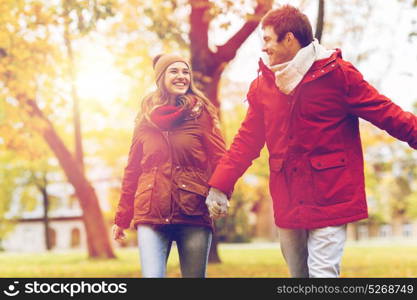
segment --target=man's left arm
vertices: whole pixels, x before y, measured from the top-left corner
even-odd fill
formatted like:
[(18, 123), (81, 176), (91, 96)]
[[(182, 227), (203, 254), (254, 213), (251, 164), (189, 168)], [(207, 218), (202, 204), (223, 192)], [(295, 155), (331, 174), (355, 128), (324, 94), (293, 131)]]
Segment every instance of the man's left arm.
[(351, 113), (368, 121), (380, 128), (386, 131), (392, 136), (400, 140), (408, 143), (412, 148), (417, 149), (417, 117), (413, 114), (404, 110), (389, 99), (377, 91), (374, 87), (364, 80), (362, 75), (352, 64), (348, 63), (343, 67), (346, 83), (346, 95), (345, 100)]

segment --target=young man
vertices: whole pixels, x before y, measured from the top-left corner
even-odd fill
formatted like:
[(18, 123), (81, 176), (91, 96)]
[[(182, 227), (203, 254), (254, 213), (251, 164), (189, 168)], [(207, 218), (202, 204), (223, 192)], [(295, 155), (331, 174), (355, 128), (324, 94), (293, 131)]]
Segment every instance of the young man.
[(359, 116), (401, 140), (407, 142), (412, 148), (417, 149), (417, 117), (404, 111), (364, 80), (360, 72), (351, 64), (343, 60), (340, 50), (327, 50), (314, 40), (311, 25), (307, 17), (296, 8), (287, 5), (267, 13), (262, 22), (264, 45), (263, 50), (269, 57), (269, 68), (260, 59), (259, 66), (261, 75), (252, 82), (248, 94), (249, 108), (245, 119), (229, 150), (219, 163), (209, 182), (211, 188), (206, 203), (213, 217), (226, 215), (228, 203), (226, 194), (230, 196), (235, 183), (257, 157), (266, 142), (269, 152), (270, 180), (270, 191), (273, 203), (275, 221), (279, 231), (281, 249), (292, 277), (338, 277), (340, 273), (340, 263), (346, 238), (346, 223), (368, 218), (364, 184), (363, 156), (359, 131)]

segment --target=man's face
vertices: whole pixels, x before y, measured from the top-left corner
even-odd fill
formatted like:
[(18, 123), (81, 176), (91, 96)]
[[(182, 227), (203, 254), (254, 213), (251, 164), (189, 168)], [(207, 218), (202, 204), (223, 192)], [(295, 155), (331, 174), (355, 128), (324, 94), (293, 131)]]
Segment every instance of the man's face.
[(286, 38), (282, 39), (280, 42), (276, 42), (278, 38), (272, 26), (266, 26), (263, 30), (263, 42), (264, 42), (262, 50), (268, 55), (269, 59), (269, 65), (271, 66), (289, 61), (293, 58), (293, 54), (290, 47), (289, 43)]

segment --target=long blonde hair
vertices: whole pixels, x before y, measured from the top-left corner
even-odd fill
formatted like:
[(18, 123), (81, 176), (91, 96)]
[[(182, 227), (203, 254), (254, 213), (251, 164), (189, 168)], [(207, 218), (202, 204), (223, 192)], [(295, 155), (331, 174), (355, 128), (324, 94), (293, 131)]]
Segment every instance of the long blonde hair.
[[(136, 120), (139, 122), (145, 120), (154, 126), (156, 126), (152, 121), (150, 117), (152, 111), (159, 107), (169, 104), (170, 95), (166, 88), (164, 83), (165, 79), (165, 70), (164, 72), (157, 82), (157, 90), (151, 93), (144, 97), (141, 103), (141, 110), (138, 114)], [(218, 110), (206, 96), (195, 85), (192, 74), (190, 69), (191, 74), (190, 79), (190, 85), (186, 93), (182, 95), (177, 96), (177, 100), (180, 100), (183, 105), (188, 107), (191, 105), (193, 96), (200, 99), (203, 103), (211, 118), (213, 126), (218, 126), (219, 119), (218, 116)]]

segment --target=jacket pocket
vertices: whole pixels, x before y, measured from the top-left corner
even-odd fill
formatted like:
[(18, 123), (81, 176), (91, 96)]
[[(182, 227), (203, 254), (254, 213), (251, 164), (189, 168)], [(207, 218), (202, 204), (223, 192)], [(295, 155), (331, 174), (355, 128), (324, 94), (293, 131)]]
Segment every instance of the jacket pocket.
[(205, 200), (208, 193), (208, 186), (201, 183), (195, 181), (190, 178), (183, 177), (177, 181), (178, 185), (179, 193), (179, 199), (178, 203), (180, 207), (182, 212), (187, 215), (199, 215), (208, 214), (208, 210), (205, 204)]
[(353, 189), (352, 178), (347, 167), (347, 160), (345, 152), (340, 151), (316, 156), (310, 158), (310, 163), (312, 167), (312, 183), (314, 190), (314, 197), (317, 204), (321, 206), (327, 206), (351, 200), (353, 193)]
[(150, 173), (144, 174), (139, 178), (139, 181), (135, 196), (135, 214), (142, 215), (148, 214), (150, 212), (151, 208), (152, 193), (154, 187), (155, 177), (154, 173)]
[(310, 161), (313, 168), (317, 170), (324, 170), (332, 168), (341, 167), (346, 166), (346, 154), (343, 152), (337, 152), (335, 153), (331, 153), (317, 156), (310, 158)]

